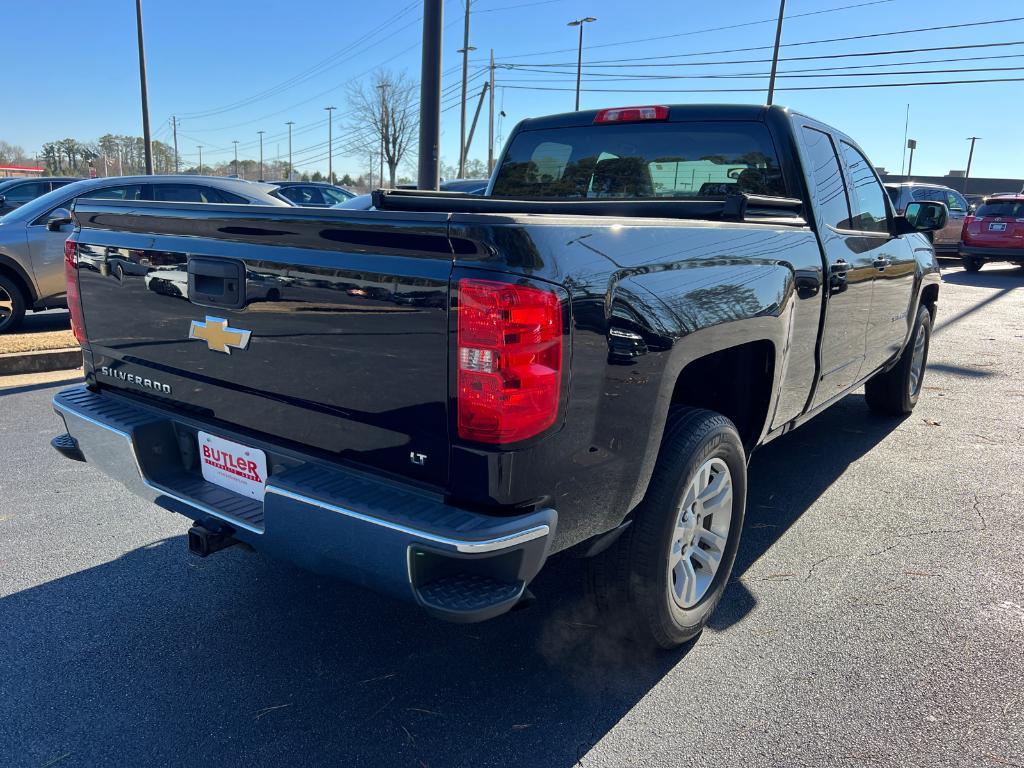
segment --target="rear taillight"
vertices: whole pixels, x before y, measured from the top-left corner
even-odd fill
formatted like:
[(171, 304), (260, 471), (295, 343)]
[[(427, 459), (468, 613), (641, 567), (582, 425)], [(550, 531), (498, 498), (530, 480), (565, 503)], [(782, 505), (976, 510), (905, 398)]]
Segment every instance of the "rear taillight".
[(458, 282), (458, 356), (457, 395), (458, 435), (464, 439), (497, 444), (517, 442), (538, 434), (554, 424), (558, 414), (563, 362), (563, 327), (561, 301), (557, 293), (532, 286), (466, 278)]
[(594, 124), (666, 120), (669, 115), (669, 108), (665, 106), (640, 106), (638, 107), (612, 108), (598, 111), (594, 119)]
[(71, 329), (77, 341), (81, 344), (86, 341), (83, 313), (78, 281), (77, 258), (77, 243), (70, 239), (65, 241), (64, 250), (64, 258), (66, 285), (66, 296), (71, 322)]
[(970, 231), (970, 227), (975, 221), (975, 215), (966, 215), (964, 221), (961, 232), (961, 240), (965, 240), (969, 238)]

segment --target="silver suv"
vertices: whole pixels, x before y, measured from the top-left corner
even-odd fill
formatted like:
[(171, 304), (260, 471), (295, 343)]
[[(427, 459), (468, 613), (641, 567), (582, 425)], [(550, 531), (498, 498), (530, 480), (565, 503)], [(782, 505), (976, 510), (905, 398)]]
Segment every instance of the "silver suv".
[(126, 200), (149, 200), (176, 202), (249, 204), (290, 207), (290, 203), (273, 195), (277, 186), (227, 178), (173, 175), (162, 176), (112, 177), (79, 181), (54, 190), (24, 204), (0, 218), (0, 333), (12, 331), (18, 326), (27, 310), (38, 311), (66, 306), (64, 266), (64, 243), (72, 229), (69, 209), (73, 201), (79, 197)]
[(969, 209), (969, 204), (961, 193), (948, 187), (932, 184), (912, 182), (890, 183), (884, 185), (898, 215), (903, 215), (908, 204), (912, 202), (927, 201), (941, 202), (947, 205), (948, 211), (947, 223), (944, 228), (933, 233), (933, 246), (937, 256), (957, 256), (963, 224)]

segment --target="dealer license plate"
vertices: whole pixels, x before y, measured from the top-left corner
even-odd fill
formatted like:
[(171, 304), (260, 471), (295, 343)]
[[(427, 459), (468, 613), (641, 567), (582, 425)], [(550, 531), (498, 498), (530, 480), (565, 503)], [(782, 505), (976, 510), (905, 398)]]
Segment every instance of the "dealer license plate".
[(267, 474), (265, 452), (200, 431), (197, 436), (203, 477), (207, 481), (232, 491), (251, 498), (260, 500), (264, 498)]

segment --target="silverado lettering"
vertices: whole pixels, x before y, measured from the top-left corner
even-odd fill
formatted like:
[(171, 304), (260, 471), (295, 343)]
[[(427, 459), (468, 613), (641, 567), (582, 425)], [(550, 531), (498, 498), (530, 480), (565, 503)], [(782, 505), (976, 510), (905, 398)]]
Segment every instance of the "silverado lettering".
[[(729, 581), (744, 521), (748, 458), (756, 448), (795, 428), (861, 385), (870, 409), (895, 416), (909, 414), (920, 396), (940, 287), (939, 269), (926, 234), (946, 225), (945, 204), (914, 201), (898, 216), (865, 154), (848, 135), (779, 106), (689, 105), (583, 111), (523, 121), (512, 131), (485, 195), (377, 190), (371, 210), (338, 210), (79, 199), (66, 252), (69, 303), (83, 346), (87, 384), (58, 393), (53, 403), (68, 431), (53, 443), (66, 456), (91, 462), (150, 500), (178, 499), (176, 508), (194, 520), (189, 548), (201, 557), (236, 542), (410, 601), (442, 619), (477, 622), (512, 610), (548, 559), (566, 551), (592, 559), (596, 605), (647, 646), (677, 647), (702, 631)], [(259, 353), (216, 355), (189, 340), (190, 324), (209, 311), (225, 327), (259, 338)], [(213, 476), (210, 464), (240, 477)], [(176, 275), (174, 293), (159, 276)]]

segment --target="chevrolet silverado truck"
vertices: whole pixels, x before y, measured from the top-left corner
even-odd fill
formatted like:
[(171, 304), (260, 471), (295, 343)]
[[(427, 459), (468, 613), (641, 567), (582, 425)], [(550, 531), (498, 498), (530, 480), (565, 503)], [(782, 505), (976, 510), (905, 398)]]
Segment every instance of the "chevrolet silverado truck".
[(485, 195), (378, 190), (372, 210), (358, 211), (80, 199), (66, 246), (67, 297), (85, 365), (85, 384), (59, 392), (52, 403), (65, 428), (52, 444), (68, 458), (89, 462), (153, 503), (192, 520), (188, 548), (204, 556), (235, 543), (414, 602), (437, 617), (458, 621), (485, 620), (515, 608), (548, 558), (566, 552), (592, 559), (594, 599), (604, 614), (648, 646), (675, 647), (698, 635), (724, 592), (737, 553), (745, 510), (748, 459), (755, 448), (795, 428), (863, 384), (870, 408), (897, 416), (913, 410), (921, 389), (941, 278), (926, 233), (945, 225), (943, 204), (916, 201), (897, 217), (872, 166), (852, 138), (784, 107), (734, 106), (623, 107), (525, 120), (512, 133)]

